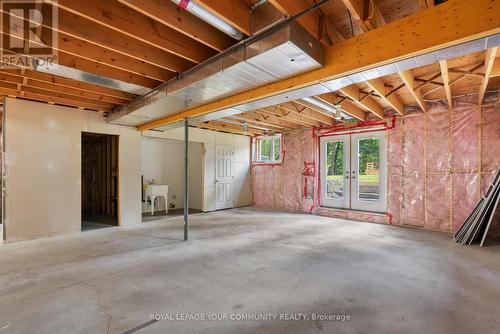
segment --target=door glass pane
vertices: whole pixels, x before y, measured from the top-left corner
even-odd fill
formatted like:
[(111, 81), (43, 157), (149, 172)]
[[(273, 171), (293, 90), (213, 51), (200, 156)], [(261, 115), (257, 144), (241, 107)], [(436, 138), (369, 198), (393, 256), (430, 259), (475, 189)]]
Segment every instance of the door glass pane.
[(326, 142), (326, 149), (326, 193), (327, 197), (335, 199), (342, 199), (344, 195), (344, 141), (337, 141), (335, 142)]
[(362, 139), (359, 139), (358, 146), (359, 147), (358, 158), (359, 163), (358, 174), (359, 181), (358, 195), (359, 200), (379, 201), (380, 197), (380, 179), (379, 160), (380, 156), (379, 153), (380, 145), (379, 138), (366, 138)]

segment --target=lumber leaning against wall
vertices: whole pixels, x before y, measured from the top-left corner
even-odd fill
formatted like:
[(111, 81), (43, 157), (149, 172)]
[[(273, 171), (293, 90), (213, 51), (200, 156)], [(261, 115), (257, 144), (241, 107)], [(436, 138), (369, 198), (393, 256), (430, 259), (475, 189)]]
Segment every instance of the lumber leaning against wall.
[[(409, 111), (408, 116), (397, 120), (395, 128), (388, 131), (388, 216), (315, 208), (312, 213), (382, 223), (389, 223), (447, 232), (456, 231), (490, 183), (496, 169), (500, 167), (500, 110), (499, 106), (479, 107), (475, 104), (476, 98), (473, 96), (454, 100), (454, 106), (450, 111), (445, 103), (429, 104), (427, 114)], [(304, 162), (312, 161), (315, 153), (312, 130), (298, 130), (284, 135), (284, 160), (282, 165), (272, 166), (252, 166), (252, 183), (253, 201), (256, 206), (302, 212), (309, 212), (313, 201), (304, 198)]]

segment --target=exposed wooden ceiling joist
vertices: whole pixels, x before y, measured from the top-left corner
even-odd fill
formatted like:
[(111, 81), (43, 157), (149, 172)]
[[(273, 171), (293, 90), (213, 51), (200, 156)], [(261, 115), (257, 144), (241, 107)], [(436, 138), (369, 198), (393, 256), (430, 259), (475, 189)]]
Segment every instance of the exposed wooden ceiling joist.
[[(327, 18), (322, 16), (318, 11), (313, 11), (301, 17), (297, 20), (310, 34), (319, 40), (325, 45), (331, 45), (331, 42), (338, 42), (346, 39)], [(307, 0), (296, 0), (292, 1), (286, 0), (269, 0), (281, 13), (293, 16), (309, 8), (312, 4)]]
[(195, 63), (199, 63), (206, 59), (206, 52), (210, 52), (206, 46), (194, 40), (189, 38), (175, 30), (147, 17), (136, 11), (115, 1), (95, 0), (78, 1), (70, 0), (60, 0), (56, 1), (48, 0), (65, 10), (83, 17), (91, 21), (95, 24), (99, 24), (135, 39), (165, 51), (165, 55), (172, 62), (171, 66), (188, 61)]
[(415, 80), (413, 74), (411, 70), (405, 70), (407, 71), (399, 72), (399, 76), (406, 86), (407, 89), (413, 97), (422, 110), (422, 111), (426, 112), (427, 108), (425, 103), (422, 98), (422, 94), (420, 90), (415, 90)]
[(343, 94), (347, 96), (355, 103), (362, 108), (372, 113), (376, 116), (382, 119), (384, 118), (384, 111), (382, 107), (370, 96), (366, 96), (364, 99), (361, 94), (360, 89), (355, 85), (351, 85), (338, 90)]
[(54, 86), (54, 88), (59, 87), (66, 87), (78, 90), (83, 93), (88, 92), (92, 94), (97, 94), (101, 96), (103, 100), (118, 104), (122, 104), (134, 99), (135, 95), (130, 93), (107, 87), (95, 85), (89, 83), (78, 81), (49, 74), (26, 69), (5, 69), (0, 71), (7, 74), (14, 75), (31, 80)]
[[(220, 31), (210, 25), (204, 21), (185, 11), (179, 8), (169, 0), (119, 0), (122, 4), (126, 5), (159, 22), (187, 36), (204, 44), (217, 51), (223, 51), (233, 44), (234, 40)], [(200, 59), (204, 56), (209, 57), (214, 53), (207, 50), (202, 50), (193, 59)]]
[(403, 104), (397, 96), (393, 94), (387, 97), (386, 87), (383, 78), (378, 78), (376, 79), (370, 80), (366, 82), (368, 86), (372, 88), (379, 96), (395, 110), (401, 115), (404, 116), (405, 114), (405, 110)]
[[(410, 55), (414, 56), (494, 34), (500, 32), (500, 2), (492, 2), (488, 0), (476, 0), (474, 1), (449, 1), (429, 9), (395, 21), (356, 37), (344, 41), (325, 49), (325, 59), (323, 67), (315, 70), (245, 91), (141, 125), (137, 128), (141, 131), (168, 124), (190, 117), (203, 115), (240, 104), (260, 99), (310, 85), (349, 73), (394, 62)], [(402, 47), (400, 43), (394, 43), (394, 40), (411, 40)]]
[(274, 125), (290, 129), (298, 129), (301, 125), (287, 120), (283, 117), (277, 117), (273, 115), (269, 115), (269, 114), (256, 111), (247, 112), (237, 115), (240, 117), (248, 119), (252, 121), (256, 121), (265, 124)]
[(491, 48), (486, 51), (485, 58), (485, 66), (484, 64), (485, 71), (485, 75), (479, 90), (478, 100), (478, 104), (481, 105), (483, 101), (484, 97), (488, 84), (497, 52), (498, 48), (496, 46), (495, 48)]
[(356, 106), (354, 103), (347, 99), (345, 99), (342, 101), (333, 93), (326, 93), (316, 96), (316, 97), (324, 102), (328, 103), (332, 105), (338, 105), (350, 116), (362, 121), (366, 120), (366, 116), (364, 110)]
[(439, 62), (440, 69), (443, 82), (447, 101), (449, 109), (450, 108), (452, 108), (452, 95), (451, 91), (449, 74), (448, 69), (448, 64), (446, 60), (444, 60)]
[(346, 7), (347, 7), (351, 14), (365, 32), (372, 30), (385, 24), (385, 20), (378, 6), (374, 1), (366, 0), (342, 0)]
[(64, 94), (37, 89), (35, 90), (29, 87), (23, 86), (19, 87), (17, 84), (4, 83), (0, 83), (0, 94), (16, 97), (22, 97), (27, 99), (51, 103), (83, 108), (106, 112), (112, 111), (110, 107), (104, 107), (100, 105), (96, 105), (94, 102), (90, 103), (81, 99), (77, 99), (73, 97), (68, 97)]
[(8, 83), (25, 86), (37, 89), (58, 93), (59, 92), (71, 96), (76, 99), (84, 99), (97, 105), (101, 105), (111, 107), (118, 104), (126, 103), (126, 100), (121, 100), (82, 90), (68, 87), (55, 85), (51, 83), (47, 82), (33, 80), (26, 77), (14, 75), (0, 71), (0, 82), (4, 83)]

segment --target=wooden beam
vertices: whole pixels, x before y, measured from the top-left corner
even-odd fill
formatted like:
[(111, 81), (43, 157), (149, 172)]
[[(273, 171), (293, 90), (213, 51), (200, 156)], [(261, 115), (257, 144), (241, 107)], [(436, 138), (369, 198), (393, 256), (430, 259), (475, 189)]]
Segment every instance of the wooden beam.
[[(133, 73), (118, 69), (93, 61), (84, 58), (76, 57), (61, 51), (58, 54), (57, 63), (61, 65), (100, 76), (134, 84), (142, 87), (151, 88), (157, 87), (162, 81), (152, 79)], [(13, 54), (8, 50), (2, 49), (5, 54)], [(27, 57), (31, 59), (32, 55), (25, 55)]]
[(378, 79), (369, 80), (365, 83), (372, 89), (387, 103), (402, 116), (406, 115), (405, 114), (405, 110), (403, 104), (397, 96), (393, 94), (387, 97), (385, 84), (383, 78), (376, 78)]
[(1, 72), (29, 79), (28, 81), (32, 80), (54, 86), (55, 87), (66, 87), (78, 90), (83, 93), (87, 92), (91, 94), (96, 94), (101, 95), (103, 100), (118, 104), (123, 104), (135, 98), (135, 95), (130, 93), (102, 86), (95, 85), (88, 83), (40, 72), (30, 70), (22, 68), (24, 69), (8, 69), (0, 70)]
[(439, 61), (439, 64), (442, 78), (444, 86), (446, 96), (448, 105), (448, 108), (452, 108), (452, 96), (451, 91), (449, 74), (448, 69), (448, 65), (446, 60), (441, 60), (443, 61)]
[(434, 0), (419, 0), (420, 6), (422, 10), (424, 10), (430, 8), (434, 6)]
[(367, 32), (368, 31), (387, 24), (379, 8), (374, 1), (370, 0), (342, 0), (344, 4), (347, 8), (353, 17), (359, 24), (363, 31)]
[(260, 122), (252, 119), (248, 117), (242, 117), (241, 114), (240, 115), (236, 115), (223, 118), (225, 119), (241, 123), (246, 122), (249, 126), (260, 129), (267, 129), (275, 131), (281, 131), (287, 129), (286, 127), (277, 125), (276, 124), (272, 124), (268, 122)]
[(405, 70), (407, 71), (399, 72), (399, 75), (401, 79), (406, 86), (408, 90), (422, 110), (424, 113), (427, 110), (426, 105), (422, 98), (422, 93), (418, 90), (417, 92), (415, 89), (415, 80), (413, 74), (411, 70)]
[(264, 131), (252, 130), (245, 131), (242, 127), (238, 127), (238, 126), (217, 121), (211, 121), (207, 122), (204, 122), (197, 124), (197, 126), (206, 129), (219, 131), (249, 136), (260, 135), (265, 133)]
[[(297, 20), (311, 35), (320, 41), (325, 45), (331, 45), (331, 42), (337, 42), (345, 40), (345, 38), (331, 22), (326, 17), (322, 17), (318, 11), (313, 11), (305, 15), (304, 15)], [(281, 13), (290, 15), (291, 16), (295, 15), (309, 8), (312, 4), (307, 0), (296, 0), (292, 1), (286, 0), (269, 0)], [(324, 25), (321, 24), (322, 21)]]
[[(96, 0), (77, 1), (71, 0), (46, 0), (56, 5), (60, 8), (85, 18), (91, 21), (95, 24), (101, 25), (154, 47), (166, 51), (165, 56), (173, 63), (170, 65), (174, 67), (184, 63), (182, 60), (197, 63), (203, 62), (212, 51), (206, 46), (182, 34), (175, 30), (145, 16), (135, 10), (123, 5), (116, 1)], [(65, 18), (64, 16), (59, 18), (61, 21)]]
[[(104, 64), (108, 66), (160, 81), (166, 81), (175, 76), (175, 72), (171, 71), (119, 53), (101, 47), (63, 33), (57, 33), (58, 42), (56, 50), (78, 58), (82, 58)], [(11, 29), (7, 32), (1, 33), (12, 38), (22, 40), (22, 34), (15, 30)], [(44, 29), (45, 34), (52, 34), (52, 29)], [(33, 45), (43, 45), (32, 40)], [(43, 40), (47, 36), (41, 36)]]
[(197, 3), (201, 4), (203, 7), (230, 25), (236, 28), (248, 36), (252, 35), (250, 24), (250, 9), (243, 1), (239, 0), (227, 0), (223, 1), (219, 0), (197, 0)]
[(370, 96), (365, 97), (367, 98), (362, 98), (359, 88), (355, 85), (351, 85), (338, 90), (342, 93), (350, 98), (355, 103), (362, 108), (372, 113), (376, 116), (382, 119), (384, 118), (384, 109)]
[(17, 85), (8, 83), (0, 83), (0, 94), (12, 96), (21, 97), (32, 100), (40, 101), (50, 103), (55, 103), (68, 106), (79, 107), (94, 110), (100, 111), (107, 112), (111, 111), (111, 108), (105, 107), (77, 99), (72, 97), (68, 98), (62, 94), (55, 94), (52, 92), (37, 89), (36, 92), (28, 87), (22, 86), (21, 90), (17, 89)]
[(366, 120), (366, 115), (364, 110), (358, 107), (354, 103), (347, 99), (340, 102), (337, 96), (333, 93), (326, 93), (316, 96), (316, 97), (324, 102), (328, 103), (332, 105), (336, 105), (339, 104), (342, 109), (350, 116), (362, 121)]
[(95, 24), (94, 21), (85, 18), (74, 13), (63, 10), (59, 10), (58, 17), (58, 24), (54, 27), (45, 27), (50, 29), (54, 28), (57, 31), (94, 45), (137, 59), (139, 61), (151, 64), (166, 69), (176, 69), (181, 70), (185, 68), (189, 68), (195, 64), (164, 51), (154, 46), (148, 44), (105, 26), (99, 24)]
[(478, 103), (478, 105), (482, 105), (482, 104), (489, 80), (492, 70), (496, 55), (498, 48), (499, 47), (495, 47), (487, 50), (485, 56), (485, 66), (484, 64), (485, 71), (485, 75), (479, 90)]
[(261, 111), (275, 116), (282, 117), (286, 120), (292, 122), (305, 126), (315, 126), (319, 127), (321, 124), (319, 121), (315, 120), (310, 117), (300, 114), (297, 110), (291, 109), (281, 105), (277, 105), (259, 109)]
[(55, 94), (63, 93), (65, 98), (73, 98), (93, 104), (98, 105), (109, 108), (113, 108), (116, 104), (114, 103), (102, 100), (102, 96), (98, 95), (93, 95), (89, 96), (88, 92), (84, 92), (77, 90), (42, 82), (32, 80), (18, 76), (0, 72), (0, 83), (8, 83), (17, 85), (17, 90), (21, 90), (26, 87), (25, 91), (29, 91), (37, 94), (37, 89)]
[(316, 110), (310, 106), (306, 104), (302, 104), (298, 102), (291, 102), (284, 105), (289, 105), (294, 111), (313, 120), (324, 124), (331, 125), (335, 122), (332, 114), (329, 115), (325, 113)]
[[(162, 118), (141, 125), (137, 128), (142, 131), (178, 121), (188, 117), (199, 116), (238, 105), (272, 96), (315, 84), (352, 73), (374, 68), (408, 58), (432, 52), (437, 50), (498, 33), (500, 32), (500, 2), (492, 2), (488, 0), (463, 0), (461, 1), (449, 1), (422, 12), (416, 13), (385, 25), (379, 28), (339, 43), (332, 47), (325, 48), (324, 61), (323, 67), (282, 80), (254, 88)], [(394, 43), (395, 40), (412, 41), (403, 45), (399, 43)]]
[[(130, 7), (139, 12), (173, 29), (218, 51), (223, 51), (236, 42), (231, 38), (212, 26), (177, 6), (170, 1), (160, 0), (118, 0), (123, 4)], [(207, 53), (208, 57), (211, 53)]]
[(288, 121), (282, 117), (278, 117), (265, 113), (261, 113), (254, 111), (250, 111), (237, 115), (237, 116), (251, 120), (256, 121), (263, 124), (270, 125), (274, 125), (290, 129), (297, 129), (301, 126), (296, 123)]

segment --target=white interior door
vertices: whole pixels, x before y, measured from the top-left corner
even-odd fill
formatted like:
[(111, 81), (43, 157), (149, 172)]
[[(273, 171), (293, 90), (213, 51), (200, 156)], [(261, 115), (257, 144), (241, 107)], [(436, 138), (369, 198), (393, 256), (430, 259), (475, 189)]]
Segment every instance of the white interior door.
[(323, 137), (320, 141), (320, 155), (321, 159), (320, 170), (321, 191), (320, 202), (322, 206), (376, 212), (385, 212), (387, 208), (387, 154), (386, 135), (385, 131)]
[(320, 142), (321, 166), (320, 165), (321, 174), (320, 178), (321, 182), (321, 205), (330, 207), (345, 208), (349, 208), (350, 204), (350, 180), (349, 176), (350, 170), (350, 140), (349, 135), (340, 135), (342, 136), (325, 137), (321, 138)]
[(232, 147), (223, 145), (216, 145), (216, 167), (215, 190), (216, 201), (215, 206), (216, 210), (231, 208), (233, 207), (233, 196), (234, 170), (233, 166), (234, 156), (234, 151)]
[(351, 169), (351, 209), (378, 212), (385, 212), (387, 208), (387, 157), (386, 134), (385, 130), (379, 132), (375, 132), (355, 134), (351, 134), (351, 145), (352, 149), (351, 154), (352, 158)]

